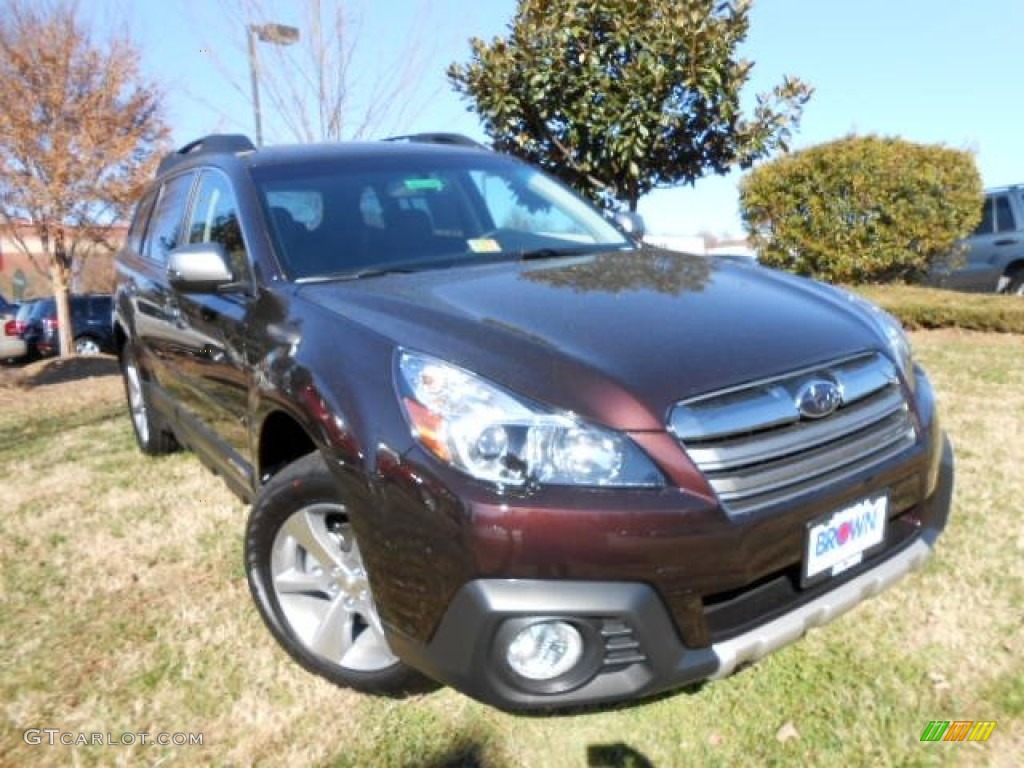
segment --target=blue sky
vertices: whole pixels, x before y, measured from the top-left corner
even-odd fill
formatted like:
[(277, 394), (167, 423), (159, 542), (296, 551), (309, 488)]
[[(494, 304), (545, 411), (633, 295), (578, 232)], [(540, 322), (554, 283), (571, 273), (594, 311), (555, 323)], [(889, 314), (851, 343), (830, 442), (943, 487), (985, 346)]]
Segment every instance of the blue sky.
[[(986, 187), (1024, 182), (1024, 154), (1018, 136), (1024, 112), (1017, 84), (1019, 38), (1024, 26), (1024, 1), (990, 0), (985, 3), (948, 3), (920, 0), (756, 0), (743, 55), (756, 63), (746, 97), (770, 88), (786, 73), (799, 76), (817, 89), (792, 144), (797, 149), (855, 132), (889, 135), (973, 150)], [(190, 1), (114, 6), (95, 0), (82, 4), (100, 27), (126, 21), (135, 40), (143, 47), (145, 72), (163, 84), (176, 145), (212, 131), (253, 132), (243, 24), (226, 22), (220, 3)], [(359, 23), (355, 68), (360, 74), (404, 54), (413, 38), (420, 50), (419, 74), (408, 93), (416, 105), (396, 131), (452, 130), (485, 139), (476, 118), (448, 86), (443, 73), (448, 62), (469, 58), (468, 38), (501, 35), (515, 12), (515, 0), (468, 3), (463, 0), (353, 0), (350, 4)], [(642, 200), (639, 207), (652, 233), (684, 235), (704, 230), (717, 234), (742, 232), (736, 206), (739, 172), (725, 177), (707, 177), (691, 187), (657, 191)], [(251, 19), (301, 25), (302, 0), (270, 0), (273, 18)], [(290, 140), (265, 114), (264, 131), (268, 142)]]

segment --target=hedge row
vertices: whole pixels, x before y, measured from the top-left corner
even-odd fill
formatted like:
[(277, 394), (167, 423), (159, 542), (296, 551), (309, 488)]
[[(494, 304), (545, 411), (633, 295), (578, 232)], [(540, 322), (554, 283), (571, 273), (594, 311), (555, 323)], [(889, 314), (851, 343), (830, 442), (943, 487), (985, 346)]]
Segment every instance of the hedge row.
[(972, 153), (939, 145), (920, 144), (892, 137), (851, 136), (783, 155), (754, 169), (741, 180), (740, 207), (746, 228), (761, 263), (830, 282), (865, 284), (893, 282), (921, 283), (935, 262), (955, 252), (957, 242), (974, 230), (982, 214), (982, 182)]
[(873, 301), (897, 317), (909, 329), (956, 328), (975, 331), (1024, 334), (1024, 297), (989, 294), (975, 294), (906, 285), (861, 285), (849, 288)]

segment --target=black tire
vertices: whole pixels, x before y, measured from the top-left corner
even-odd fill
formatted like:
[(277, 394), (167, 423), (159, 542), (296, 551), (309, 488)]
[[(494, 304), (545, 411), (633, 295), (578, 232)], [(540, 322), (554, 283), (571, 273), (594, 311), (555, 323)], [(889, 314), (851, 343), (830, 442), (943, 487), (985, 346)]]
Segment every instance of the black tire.
[(310, 454), (285, 467), (264, 486), (250, 512), (245, 541), (245, 565), (250, 591), (263, 620), (281, 646), (305, 669), (335, 684), (370, 693), (396, 695), (420, 688), (423, 679), (391, 653), (376, 613), (373, 597), (338, 486), (319, 452)]
[(143, 453), (152, 456), (165, 455), (179, 450), (179, 445), (174, 436), (157, 417), (150, 403), (145, 377), (139, 366), (131, 344), (126, 344), (121, 356), (120, 363), (129, 412), (137, 444)]
[(1010, 275), (1010, 279), (1004, 291), (1005, 294), (1011, 295), (1024, 296), (1024, 269), (1018, 269), (1017, 271)]

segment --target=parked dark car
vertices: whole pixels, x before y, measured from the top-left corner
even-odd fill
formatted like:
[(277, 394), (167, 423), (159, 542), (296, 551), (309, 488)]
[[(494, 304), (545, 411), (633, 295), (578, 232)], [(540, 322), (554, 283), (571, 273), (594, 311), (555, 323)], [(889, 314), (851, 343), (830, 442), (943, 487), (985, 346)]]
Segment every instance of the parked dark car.
[(1024, 296), (1024, 185), (986, 190), (982, 219), (975, 231), (962, 244), (963, 252), (951, 261), (940, 262), (932, 273), (932, 281), (943, 287), (972, 292), (995, 292)]
[(252, 507), (245, 533), (245, 566), (253, 598), (271, 633), (300, 664), (334, 682), (377, 693), (404, 690), (415, 670), (504, 709), (539, 708), (630, 699), (733, 672), (875, 595), (926, 560), (948, 517), (953, 476), (952, 450), (937, 420), (933, 390), (895, 319), (847, 292), (736, 260), (698, 257), (641, 247), (575, 194), (527, 164), (483, 149), (412, 141), (256, 148), (242, 136), (212, 136), (170, 154), (139, 204), (117, 266), (115, 337), (137, 442), (148, 455), (188, 446)]
[[(69, 303), (74, 334), (74, 349), (77, 355), (91, 355), (115, 352), (112, 325), (112, 296), (99, 294), (69, 295)], [(29, 356), (51, 356), (59, 353), (60, 332), (55, 298), (50, 297), (36, 300), (27, 318), (21, 334), (26, 343)]]

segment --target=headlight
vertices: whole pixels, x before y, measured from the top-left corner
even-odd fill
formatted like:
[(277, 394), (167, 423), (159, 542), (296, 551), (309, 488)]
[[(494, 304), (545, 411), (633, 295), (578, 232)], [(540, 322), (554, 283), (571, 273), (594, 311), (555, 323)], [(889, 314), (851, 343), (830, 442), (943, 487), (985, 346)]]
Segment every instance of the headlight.
[(520, 486), (529, 482), (556, 485), (619, 486), (661, 486), (664, 479), (648, 458), (626, 435), (580, 421), (571, 415), (558, 414), (514, 396), (478, 376), (430, 356), (401, 351), (398, 361), (399, 390), (403, 408), (417, 439), (438, 458), (472, 477), (504, 486)]
[(915, 376), (913, 354), (910, 342), (899, 320), (889, 313), (876, 307), (876, 311), (878, 316), (877, 321), (887, 341), (890, 350), (895, 360), (902, 370), (908, 382), (913, 385)]
[(887, 347), (892, 357), (902, 372), (909, 386), (914, 389), (916, 381), (912, 348), (904, 330), (898, 319), (891, 314), (869, 300), (843, 289), (833, 286), (829, 286), (864, 312), (873, 323)]

